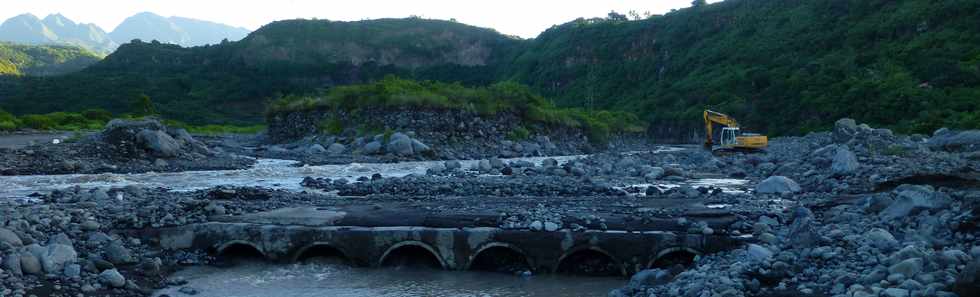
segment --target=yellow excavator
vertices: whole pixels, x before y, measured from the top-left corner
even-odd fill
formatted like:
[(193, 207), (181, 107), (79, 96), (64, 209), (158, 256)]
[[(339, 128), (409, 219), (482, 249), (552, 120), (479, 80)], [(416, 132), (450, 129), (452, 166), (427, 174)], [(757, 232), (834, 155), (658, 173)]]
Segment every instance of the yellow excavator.
[[(742, 132), (736, 120), (725, 114), (709, 110), (705, 110), (703, 115), (706, 128), (706, 139), (704, 145), (706, 149), (716, 151), (762, 152), (768, 145), (768, 140), (767, 136), (753, 133)], [(714, 148), (713, 131), (713, 123), (723, 125), (720, 142), (718, 148)]]

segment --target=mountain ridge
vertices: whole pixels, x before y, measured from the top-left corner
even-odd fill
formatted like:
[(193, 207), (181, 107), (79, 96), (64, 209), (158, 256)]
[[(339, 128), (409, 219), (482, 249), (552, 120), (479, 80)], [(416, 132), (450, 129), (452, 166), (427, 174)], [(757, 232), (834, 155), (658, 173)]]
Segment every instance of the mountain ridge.
[(111, 32), (107, 32), (95, 24), (87, 23), (77, 23), (59, 13), (51, 14), (42, 19), (29, 13), (16, 16), (5, 21), (0, 27), (0, 41), (4, 41), (31, 45), (60, 44), (76, 45), (100, 54), (106, 55), (112, 52), (121, 44), (129, 42), (135, 38), (148, 41), (157, 40), (161, 42), (177, 44), (186, 47), (220, 43), (224, 40), (239, 40), (248, 34), (250, 30), (209, 21), (175, 16), (165, 17), (149, 12), (141, 12), (126, 19)]

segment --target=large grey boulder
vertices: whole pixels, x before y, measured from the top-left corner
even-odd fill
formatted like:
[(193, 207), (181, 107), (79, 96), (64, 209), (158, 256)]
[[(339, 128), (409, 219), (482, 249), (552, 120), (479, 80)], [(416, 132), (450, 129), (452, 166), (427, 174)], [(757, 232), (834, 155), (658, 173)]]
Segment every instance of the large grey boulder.
[(327, 149), (325, 148), (320, 144), (312, 144), (314, 145), (310, 145), (306, 150), (306, 153), (309, 154), (313, 155), (320, 154), (327, 152)]
[(388, 143), (386, 147), (387, 152), (393, 154), (401, 156), (410, 156), (414, 154), (413, 143), (411, 138), (405, 134), (401, 133), (394, 133), (390, 138)]
[(756, 193), (772, 194), (795, 193), (801, 191), (801, 187), (793, 180), (784, 176), (772, 176), (765, 179), (756, 186)]
[(870, 245), (881, 250), (885, 251), (889, 251), (895, 248), (898, 244), (898, 242), (892, 234), (886, 230), (879, 228), (874, 228), (869, 231), (865, 233), (865, 237)]
[(371, 141), (364, 145), (361, 152), (368, 155), (379, 154), (383, 146), (381, 142), (379, 141)]
[(106, 259), (110, 262), (114, 264), (127, 264), (134, 263), (135, 261), (130, 251), (124, 246), (118, 242), (111, 242), (105, 250)]
[(19, 247), (23, 245), (22, 241), (17, 234), (10, 230), (4, 228), (0, 228), (0, 247), (4, 244), (8, 245), (12, 247)]
[(947, 131), (937, 131), (933, 137), (929, 138), (927, 143), (931, 148), (936, 149), (957, 152), (973, 152), (980, 151), (980, 130), (972, 130), (955, 132), (946, 130)]
[(140, 145), (154, 156), (168, 158), (176, 157), (180, 152), (180, 144), (169, 135), (162, 131), (158, 130), (142, 130), (137, 135), (137, 143)]
[(50, 273), (58, 273), (62, 272), (66, 264), (76, 263), (77, 259), (77, 253), (71, 246), (62, 244), (50, 244), (47, 248), (46, 252), (41, 257), (40, 261), (45, 272)]
[(934, 190), (931, 186), (915, 185), (902, 185), (895, 189), (896, 197), (895, 201), (893, 202), (879, 214), (882, 219), (887, 220), (899, 219), (910, 215), (914, 215), (924, 210), (931, 210), (945, 208), (950, 202), (950, 198), (945, 194)]
[(23, 252), (20, 256), (20, 263), (21, 269), (24, 274), (28, 274), (39, 275), (42, 273), (42, 267), (40, 262), (34, 254), (30, 252)]
[(845, 143), (853, 139), (856, 134), (860, 131), (858, 126), (855, 120), (848, 118), (843, 118), (835, 122), (835, 126), (833, 132), (833, 140), (837, 143)]
[(842, 145), (837, 148), (831, 168), (833, 174), (837, 176), (848, 175), (852, 174), (859, 168), (859, 164), (855, 154), (851, 151), (847, 145)]
[(332, 155), (339, 155), (343, 153), (346, 149), (346, 148), (347, 147), (342, 144), (338, 143), (332, 143), (326, 150), (327, 154)]
[(99, 279), (102, 283), (107, 285), (111, 287), (118, 288), (125, 286), (126, 280), (115, 268), (106, 270), (99, 274)]
[(160, 131), (165, 129), (163, 125), (158, 121), (154, 119), (133, 120), (113, 119), (108, 123), (100, 134), (103, 140), (113, 145), (124, 145), (131, 144), (136, 141), (136, 135), (141, 131), (147, 130), (154, 131)]
[(413, 152), (418, 154), (427, 152), (431, 150), (431, 148), (427, 145), (416, 139), (412, 139), (412, 146)]
[(670, 271), (663, 269), (647, 269), (638, 272), (632, 276), (628, 284), (629, 287), (638, 289), (641, 288), (650, 287), (665, 284), (669, 282), (673, 279), (673, 275)]
[(759, 262), (764, 261), (772, 257), (774, 253), (769, 249), (759, 245), (755, 244), (749, 244), (746, 250), (748, 256), (750, 260)]

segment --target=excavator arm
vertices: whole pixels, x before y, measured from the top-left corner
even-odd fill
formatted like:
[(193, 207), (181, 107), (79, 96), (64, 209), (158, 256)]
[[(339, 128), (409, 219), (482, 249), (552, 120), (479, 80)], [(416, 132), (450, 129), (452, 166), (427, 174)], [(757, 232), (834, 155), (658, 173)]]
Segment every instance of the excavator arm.
[(706, 128), (706, 139), (704, 145), (705, 147), (710, 148), (714, 144), (713, 137), (713, 124), (716, 123), (730, 127), (737, 128), (738, 124), (735, 119), (727, 115), (717, 112), (709, 110), (705, 110), (703, 115)]

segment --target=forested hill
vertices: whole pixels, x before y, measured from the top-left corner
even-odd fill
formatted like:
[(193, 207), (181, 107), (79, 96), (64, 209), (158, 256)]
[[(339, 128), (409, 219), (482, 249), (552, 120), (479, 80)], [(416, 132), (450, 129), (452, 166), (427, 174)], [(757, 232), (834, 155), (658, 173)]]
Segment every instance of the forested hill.
[(451, 22), (412, 18), (346, 22), (296, 20), (271, 23), (240, 41), (204, 47), (187, 48), (146, 42), (126, 44), (99, 64), (79, 73), (55, 78), (24, 78), (0, 88), (0, 106), (15, 112), (44, 112), (61, 108), (81, 109), (96, 106), (125, 112), (133, 98), (146, 93), (167, 116), (194, 122), (257, 122), (268, 99), (279, 94), (306, 93), (334, 86), (375, 80), (389, 74), (408, 78), (456, 81), (469, 85), (488, 85), (496, 81), (513, 80), (530, 85), (561, 105), (630, 110), (651, 122), (654, 132), (659, 127), (698, 128), (701, 109), (708, 107), (731, 114), (751, 130), (776, 134), (794, 134), (829, 126), (839, 117), (849, 116), (874, 125), (896, 128), (904, 132), (928, 132), (940, 126), (980, 128), (980, 2), (969, 0), (729, 0), (632, 21), (617, 13), (601, 19), (582, 19), (553, 27), (531, 41), (512, 38), (487, 29)]
[(62, 74), (77, 71), (96, 63), (100, 60), (99, 56), (82, 48), (74, 46), (42, 45), (22, 45), (0, 42), (0, 75), (32, 75), (37, 76)]
[(513, 76), (568, 104), (587, 106), (592, 101), (596, 106), (639, 110), (657, 125), (695, 124), (705, 106), (734, 115), (749, 128), (780, 134), (793, 133), (828, 127), (839, 117), (850, 116), (869, 123), (925, 133), (939, 126), (980, 127), (980, 2), (972, 0), (929, 1), (925, 0), (728, 0), (717, 4), (687, 9), (641, 21), (628, 21), (624, 19), (580, 20), (555, 27), (541, 34), (519, 59)]

